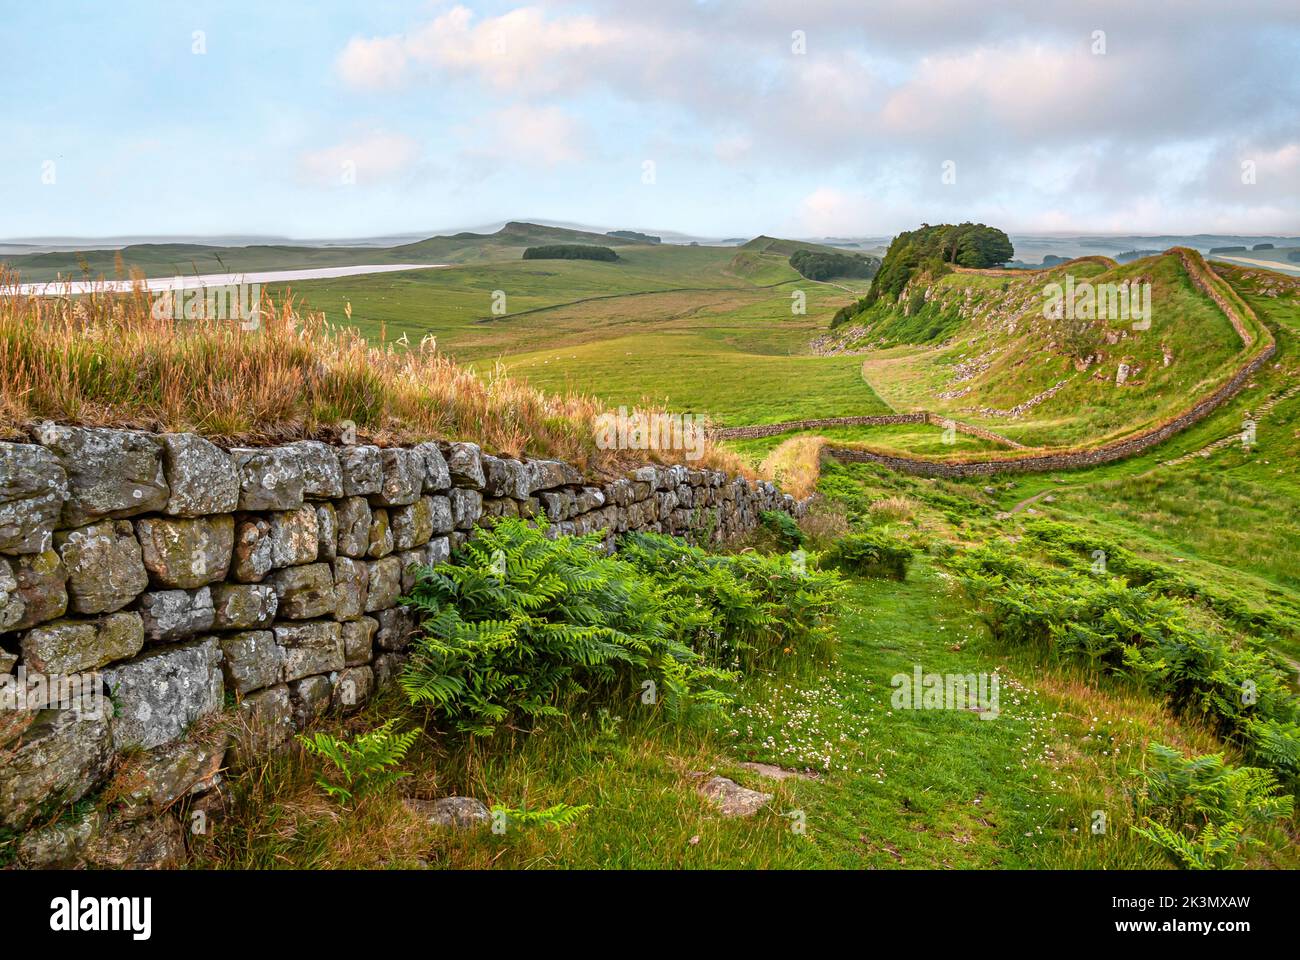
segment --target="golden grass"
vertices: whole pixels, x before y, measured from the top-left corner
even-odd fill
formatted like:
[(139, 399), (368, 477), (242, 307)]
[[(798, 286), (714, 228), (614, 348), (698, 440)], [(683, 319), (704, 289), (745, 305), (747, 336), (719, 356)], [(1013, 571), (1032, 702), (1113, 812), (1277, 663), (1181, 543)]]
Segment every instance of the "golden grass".
[(820, 460), (822, 451), (828, 442), (823, 436), (798, 436), (785, 441), (773, 449), (759, 466), (759, 475), (774, 482), (783, 490), (801, 499), (813, 493), (820, 476)]
[(915, 501), (905, 496), (895, 495), (874, 501), (870, 504), (869, 511), (874, 519), (878, 522), (901, 522), (911, 520), (917, 512), (918, 505)]
[[(604, 408), (591, 396), (548, 394), (507, 376), (499, 365), (484, 377), (438, 353), (432, 337), (420, 343), (369, 341), (353, 328), (328, 325), (323, 314), (301, 309), (290, 293), (276, 303), (264, 295), (256, 330), (231, 320), (165, 320), (153, 316), (151, 296), (140, 283), (128, 294), (97, 290), (85, 295), (38, 298), (18, 295), (14, 277), (0, 275), (0, 439), (22, 439), (40, 422), (195, 432), (227, 444), (338, 437), (353, 423), (360, 439), (385, 445), (435, 439), (475, 441), (494, 454), (562, 457), (582, 467), (612, 470), (638, 459), (672, 459), (673, 453), (598, 450), (593, 423)], [(698, 465), (743, 472), (740, 459), (710, 446)]]

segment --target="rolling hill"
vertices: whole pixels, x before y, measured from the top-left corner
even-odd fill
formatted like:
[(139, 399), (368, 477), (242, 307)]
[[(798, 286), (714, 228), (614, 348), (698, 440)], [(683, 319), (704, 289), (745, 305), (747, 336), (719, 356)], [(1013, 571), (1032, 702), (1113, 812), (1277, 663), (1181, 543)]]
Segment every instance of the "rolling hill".
[(125, 274), (137, 269), (149, 278), (177, 275), (373, 264), (419, 263), (463, 263), (518, 259), (527, 247), (545, 244), (591, 244), (616, 247), (637, 245), (635, 240), (578, 230), (512, 221), (490, 235), (465, 232), (393, 246), (320, 247), (276, 245), (221, 246), (188, 243), (132, 244), (117, 250), (103, 249), (69, 252), (50, 252), (4, 257), (0, 266), (19, 273), (21, 280), (29, 282), (117, 276), (119, 254)]

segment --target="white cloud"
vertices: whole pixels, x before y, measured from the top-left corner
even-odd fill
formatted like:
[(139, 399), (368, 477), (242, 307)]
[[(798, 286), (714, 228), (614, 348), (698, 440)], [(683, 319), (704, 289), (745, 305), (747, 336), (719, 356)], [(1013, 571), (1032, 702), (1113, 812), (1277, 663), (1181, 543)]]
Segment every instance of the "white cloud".
[(549, 168), (581, 160), (585, 152), (580, 128), (573, 117), (558, 107), (533, 107), (516, 105), (495, 111), (476, 124), (472, 132), (473, 146), (465, 151), (469, 158), (486, 157), (498, 163), (532, 167), (539, 166)]
[(407, 58), (403, 39), (399, 37), (365, 38), (357, 37), (350, 40), (338, 58), (336, 67), (345, 83), (357, 89), (374, 90), (394, 89), (401, 86), (406, 80)]
[(410, 171), (418, 160), (420, 151), (417, 142), (404, 134), (381, 131), (373, 131), (325, 148), (303, 152), (299, 157), (299, 171), (303, 179), (314, 184), (330, 186), (354, 183), (359, 186), (391, 181)]
[(480, 79), (496, 87), (530, 95), (557, 90), (586, 73), (586, 57), (630, 40), (623, 29), (586, 16), (547, 19), (538, 7), (523, 7), (475, 23), (474, 12), (458, 5), (405, 35), (380, 38), (352, 38), (337, 61), (337, 70), (348, 85), (363, 89), (392, 88), (410, 80), (414, 68)]

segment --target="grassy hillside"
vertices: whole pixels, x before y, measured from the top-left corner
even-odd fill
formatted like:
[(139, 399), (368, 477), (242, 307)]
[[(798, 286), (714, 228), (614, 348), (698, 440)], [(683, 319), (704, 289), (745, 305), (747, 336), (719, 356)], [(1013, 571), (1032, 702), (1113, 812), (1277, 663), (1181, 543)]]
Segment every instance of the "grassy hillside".
[[(512, 373), (542, 389), (584, 391), (613, 406), (649, 398), (678, 411), (706, 414), (725, 424), (778, 421), (795, 417), (882, 413), (888, 410), (862, 378), (853, 357), (816, 357), (807, 344), (825, 326), (826, 318), (854, 295), (837, 286), (802, 280), (781, 254), (712, 247), (642, 245), (620, 247), (618, 264), (565, 261), (521, 261), (463, 265), (446, 270), (320, 280), (293, 285), (312, 306), (337, 319), (349, 308), (351, 319), (367, 336), (416, 341), (431, 333), (446, 354), (483, 367), (500, 359)], [(492, 314), (494, 291), (504, 292), (506, 313)], [(796, 291), (807, 301), (805, 313), (792, 313)]]
[(616, 247), (634, 245), (635, 241), (582, 231), (512, 221), (493, 234), (459, 233), (391, 247), (303, 247), (272, 245), (228, 247), (193, 244), (142, 244), (128, 246), (119, 251), (55, 252), (5, 257), (0, 264), (18, 273), (23, 282), (51, 281), (60, 277), (76, 279), (118, 276), (118, 255), (124, 278), (138, 269), (146, 278), (196, 274), (374, 264), (479, 262), (520, 258), (526, 248), (540, 244), (585, 243)]
[[(883, 300), (864, 311), (851, 333), (842, 334), (845, 344), (869, 348), (862, 373), (887, 402), (900, 409), (927, 409), (977, 423), (1027, 445), (1051, 448), (1098, 444), (1162, 420), (1220, 384), (1245, 356), (1242, 340), (1220, 308), (1195, 287), (1178, 255), (1169, 253), (1120, 265), (1092, 258), (1026, 274), (993, 271), (951, 272), (939, 278), (916, 277), (896, 300)], [(1065, 283), (1067, 275), (1095, 284), (1151, 284), (1151, 328), (1142, 330), (1119, 318), (1075, 323), (1043, 317), (1046, 284)], [(1118, 383), (1121, 363), (1126, 369), (1123, 383)]]

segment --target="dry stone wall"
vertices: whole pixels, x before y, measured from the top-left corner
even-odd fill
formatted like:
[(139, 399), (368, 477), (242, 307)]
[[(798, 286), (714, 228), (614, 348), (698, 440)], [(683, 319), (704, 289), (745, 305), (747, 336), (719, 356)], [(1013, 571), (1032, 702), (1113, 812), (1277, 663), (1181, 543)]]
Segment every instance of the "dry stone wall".
[[(686, 466), (646, 466), (621, 479), (594, 481), (563, 461), (494, 458), (470, 443), (424, 443), (406, 449), (303, 441), (274, 447), (222, 449), (200, 436), (45, 425), (34, 443), (0, 443), (0, 756), (0, 830), (20, 832), (19, 863), (31, 866), (154, 866), (179, 864), (186, 846), (181, 823), (165, 810), (181, 805), (201, 810), (225, 766), (277, 748), (323, 712), (354, 710), (397, 673), (418, 623), (399, 599), (413, 584), (416, 567), (442, 562), (481, 525), (499, 517), (546, 518), (550, 536), (603, 532), (608, 550), (626, 530), (657, 531), (717, 543), (754, 527), (765, 509), (801, 514), (804, 506), (771, 485)], [(108, 787), (114, 801), (72, 820), (60, 812)], [(232, 741), (213, 717), (234, 710), (244, 731)]]
[(1085, 450), (1040, 455), (972, 461), (941, 461), (889, 455), (849, 448), (826, 448), (829, 454), (840, 461), (875, 463), (898, 471), (920, 476), (957, 478), (1021, 472), (1046, 472), (1075, 469), (1109, 463), (1142, 453), (1205, 418), (1238, 393), (1246, 384), (1276, 353), (1276, 343), (1270, 340), (1260, 353), (1236, 372), (1226, 383), (1181, 414), (1150, 430), (1129, 438)]

